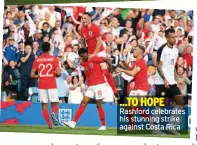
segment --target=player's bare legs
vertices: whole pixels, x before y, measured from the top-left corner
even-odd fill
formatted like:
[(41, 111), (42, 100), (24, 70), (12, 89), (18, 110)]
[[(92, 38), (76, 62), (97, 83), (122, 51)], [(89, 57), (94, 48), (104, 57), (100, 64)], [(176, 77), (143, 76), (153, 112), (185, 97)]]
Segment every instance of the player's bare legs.
[(51, 128), (52, 130), (52, 125), (50, 121), (50, 117), (48, 111), (48, 104), (46, 103), (42, 103), (42, 113), (45, 120), (50, 130)]
[(106, 130), (106, 123), (105, 118), (105, 114), (104, 110), (102, 106), (102, 99), (98, 100), (96, 100), (96, 105), (98, 110), (100, 121), (101, 119), (101, 122), (102, 126), (97, 130)]
[(58, 102), (55, 102), (51, 103), (52, 108), (52, 112), (51, 116), (53, 121), (53, 123), (56, 127), (58, 124), (58, 118), (57, 120), (56, 115), (58, 111)]
[(62, 121), (63, 124), (73, 129), (74, 127), (75, 129), (76, 124), (81, 116), (84, 112), (85, 108), (91, 99), (90, 97), (84, 96), (84, 97), (76, 113), (73, 121), (68, 122)]
[(101, 68), (103, 71), (103, 73), (106, 78), (108, 83), (111, 87), (114, 93), (114, 95), (117, 95), (117, 92), (115, 83), (112, 76), (109, 71), (106, 63), (101, 63)]
[[(183, 109), (184, 105), (184, 100), (182, 95), (177, 95), (173, 97), (174, 103), (170, 104), (173, 108), (172, 110), (174, 110), (179, 109), (177, 110), (182, 109)], [(167, 131), (169, 131), (175, 135), (180, 135), (180, 133), (179, 132), (175, 130), (167, 129)], [(168, 123), (172, 124), (173, 125), (179, 125), (179, 122), (175, 122), (177, 123), (169, 121)], [(178, 114), (171, 114), (171, 116), (176, 117), (180, 117), (180, 115)]]

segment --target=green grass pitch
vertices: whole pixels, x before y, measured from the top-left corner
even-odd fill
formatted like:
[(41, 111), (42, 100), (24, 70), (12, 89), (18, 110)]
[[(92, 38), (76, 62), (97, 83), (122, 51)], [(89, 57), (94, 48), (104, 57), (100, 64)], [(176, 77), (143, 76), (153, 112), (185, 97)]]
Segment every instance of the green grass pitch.
[(13, 132), (30, 133), (35, 133), (58, 134), (72, 134), (89, 135), (100, 135), (117, 136), (127, 136), (149, 137), (157, 137), (174, 138), (188, 138), (190, 137), (189, 134), (185, 134), (180, 136), (170, 135), (154, 135), (150, 133), (152, 132), (147, 132), (147, 134), (138, 134), (136, 131), (135, 134), (127, 134), (117, 135), (117, 131), (116, 128), (107, 128), (107, 130), (105, 131), (98, 131), (96, 127), (76, 127), (75, 129), (71, 129), (67, 127), (61, 126), (53, 127), (53, 129), (48, 129), (48, 127), (46, 126), (41, 126), (23, 125), (0, 125), (0, 132)]

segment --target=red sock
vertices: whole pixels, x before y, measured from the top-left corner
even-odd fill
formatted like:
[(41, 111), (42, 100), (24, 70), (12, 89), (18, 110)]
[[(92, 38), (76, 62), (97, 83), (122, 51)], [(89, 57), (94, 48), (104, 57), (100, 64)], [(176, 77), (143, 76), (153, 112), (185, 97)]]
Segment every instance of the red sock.
[(112, 76), (109, 72), (108, 69), (106, 69), (102, 71), (104, 72), (103, 73), (106, 78), (108, 83), (111, 87), (115, 95), (116, 94), (117, 94), (116, 86)]
[(56, 114), (58, 110), (58, 108), (57, 104), (53, 104), (52, 107), (52, 112)]
[(44, 118), (48, 126), (52, 126), (52, 123), (51, 125), (49, 114), (47, 109), (43, 109), (42, 112)]
[(102, 126), (106, 126), (105, 115), (104, 109), (101, 107), (96, 108), (98, 109), (99, 116), (102, 124)]
[(73, 121), (76, 122), (78, 121), (80, 117), (83, 113), (85, 109), (85, 106), (80, 105), (80, 106), (77, 111), (76, 113)]
[(140, 114), (142, 117), (151, 117), (149, 115), (144, 112), (144, 109), (137, 107), (133, 108), (136, 109), (137, 111), (137, 109), (141, 111), (142, 112), (144, 113)]

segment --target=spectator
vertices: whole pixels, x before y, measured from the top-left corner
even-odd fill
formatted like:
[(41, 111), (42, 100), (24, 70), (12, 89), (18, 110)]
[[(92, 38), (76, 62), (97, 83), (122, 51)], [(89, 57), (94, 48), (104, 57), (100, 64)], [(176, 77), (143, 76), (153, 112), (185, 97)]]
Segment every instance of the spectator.
[(152, 17), (154, 10), (150, 9), (149, 8), (143, 17), (145, 22), (152, 21), (153, 19), (153, 15)]
[(121, 15), (121, 9), (120, 8), (116, 8), (113, 13), (113, 15), (116, 19), (117, 17), (118, 23), (119, 21), (120, 26), (124, 26), (124, 21)]
[(51, 25), (50, 18), (50, 14), (47, 12), (45, 12), (45, 15), (43, 20), (39, 22), (39, 28), (41, 29), (44, 23), (48, 23), (49, 25), (49, 29), (50, 29), (54, 27), (52, 23)]
[(149, 66), (148, 69), (148, 76), (149, 90), (149, 95), (151, 96), (155, 96), (156, 94), (155, 86), (154, 81), (155, 79), (156, 67), (152, 66)]
[(55, 11), (55, 6), (51, 5), (49, 6), (48, 7), (48, 12), (50, 16), (50, 20), (49, 21), (51, 26), (54, 27), (55, 27), (55, 24), (57, 20), (60, 20), (61, 22), (61, 14), (60, 13)]
[(65, 90), (65, 85), (61, 85), (65, 83), (64, 82), (69, 74), (68, 73), (66, 70), (64, 70), (61, 64), (61, 58), (63, 57), (60, 56), (58, 57), (59, 61), (60, 64), (59, 64), (62, 71), (62, 72), (61, 76), (56, 78), (57, 86), (58, 94), (60, 103), (65, 103), (66, 102), (65, 99), (67, 95), (66, 88)]
[(111, 46), (112, 50), (117, 49), (117, 45), (115, 41), (113, 41), (113, 37), (112, 33), (108, 33), (104, 36), (106, 36), (105, 43), (103, 43), (107, 46)]
[(91, 12), (93, 22), (94, 21), (99, 20), (100, 17), (103, 11), (103, 8), (97, 7), (99, 8), (94, 8), (96, 9)]
[(58, 34), (62, 34), (61, 29), (61, 21), (59, 20), (58, 19), (55, 23), (55, 27), (51, 29), (49, 33), (50, 33), (51, 36), (52, 34), (56, 29)]
[(18, 95), (19, 99), (19, 100), (23, 101), (27, 101), (28, 97), (28, 91), (29, 87), (31, 87), (35, 86), (35, 80), (33, 80), (30, 76), (31, 71), (33, 64), (34, 59), (35, 61), (35, 57), (32, 49), (30, 45), (28, 44), (26, 44), (25, 49), (25, 54), (23, 54), (20, 60), (21, 61), (19, 67), (20, 65), (20, 72), (21, 78), (20, 76), (21, 87), (21, 91), (19, 97)]
[(194, 49), (190, 46), (186, 48), (186, 51), (183, 55), (183, 59), (187, 62), (185, 62), (187, 65), (187, 69), (192, 66), (193, 62), (192, 49)]
[(34, 17), (35, 17), (40, 21), (42, 21), (44, 19), (46, 11), (47, 11), (47, 8), (42, 5), (35, 5), (35, 7), (34, 5), (32, 9), (33, 11), (32, 10)]
[(18, 83), (19, 78), (20, 80), (20, 74), (18, 68), (16, 66), (16, 62), (15, 62), (11, 60), (9, 64), (9, 68), (10, 67), (8, 71), (9, 72), (9, 76), (11, 81), (11, 84), (16, 86), (17, 88)]
[(68, 75), (65, 81), (65, 90), (66, 92), (65, 103), (68, 103), (69, 91), (70, 86), (72, 85), (72, 76), (70, 75)]
[(7, 61), (10, 62), (12, 60), (16, 62), (18, 61), (19, 53), (17, 52), (19, 52), (17, 48), (14, 46), (14, 40), (16, 40), (12, 37), (13, 38), (9, 38), (9, 45), (5, 46), (3, 52), (4, 50), (4, 55)]
[(42, 25), (41, 32), (42, 30), (42, 36), (44, 36), (48, 34), (49, 34), (49, 29), (50, 31), (49, 27), (49, 23), (48, 22), (44, 22)]
[(184, 68), (180, 66), (177, 68), (178, 77), (177, 80), (178, 84), (178, 88), (180, 89), (182, 95), (185, 97), (187, 96), (187, 85), (190, 85), (191, 83), (192, 82), (188, 79), (187, 74), (184, 70)]
[(39, 47), (39, 45), (37, 41), (34, 41), (33, 44), (33, 52), (35, 59), (39, 57), (43, 52), (42, 51)]
[(72, 79), (72, 83), (69, 88), (69, 92), (68, 103), (75, 104), (80, 104), (83, 98), (85, 86), (82, 81), (82, 79), (79, 79), (79, 76), (73, 76)]
[(42, 37), (42, 31), (39, 29), (38, 29), (35, 34), (28, 38), (27, 40), (29, 41), (30, 45), (33, 45), (33, 42), (36, 41), (38, 42), (39, 46), (40, 49), (41, 47), (43, 42)]
[(120, 31), (120, 37), (124, 36), (122, 35), (126, 33), (126, 35), (127, 33), (129, 37), (132, 36), (132, 30), (133, 32), (132, 26), (132, 22), (130, 20), (126, 20), (125, 24), (125, 28)]
[(2, 71), (1, 80), (1, 94), (0, 101), (4, 101), (3, 102), (7, 100), (7, 95), (6, 88), (6, 84), (9, 83), (5, 81), (5, 74), (4, 67), (2, 67)]

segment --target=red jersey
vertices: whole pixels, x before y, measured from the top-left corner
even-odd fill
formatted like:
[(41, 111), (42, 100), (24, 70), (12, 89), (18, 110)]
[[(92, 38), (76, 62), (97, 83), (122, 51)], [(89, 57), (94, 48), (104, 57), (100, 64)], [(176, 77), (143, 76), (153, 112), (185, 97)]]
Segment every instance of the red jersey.
[(187, 68), (190, 68), (188, 67), (192, 66), (193, 62), (193, 56), (190, 54), (187, 53), (182, 56), (185, 61), (186, 59), (187, 64)]
[[(90, 27), (90, 28), (87, 26), (83, 26), (81, 29), (81, 36), (84, 37), (88, 46), (88, 54), (94, 54), (94, 52), (96, 48), (97, 40), (95, 39), (101, 36), (101, 31), (100, 27), (92, 23)], [(99, 52), (104, 50), (104, 49), (103, 45), (102, 45), (99, 51)]]
[(100, 63), (104, 62), (102, 57), (92, 57), (91, 59), (84, 63), (81, 63), (81, 64), (84, 68), (88, 86), (94, 86), (96, 85), (105, 83), (105, 81), (103, 73), (101, 68)]
[(147, 91), (147, 93), (149, 89), (148, 78), (147, 80), (148, 72), (146, 63), (144, 59), (139, 59), (141, 60), (137, 60), (135, 64), (131, 69), (133, 70), (136, 66), (140, 68), (140, 71), (135, 75), (134, 80), (134, 84), (135, 82), (133, 90), (140, 90)]
[(56, 77), (55, 72), (57, 67), (59, 67), (58, 61), (56, 57), (52, 56), (47, 53), (44, 53), (34, 61), (33, 65), (33, 69), (37, 70), (39, 75), (38, 88), (41, 89), (53, 89), (57, 88), (56, 81)]

